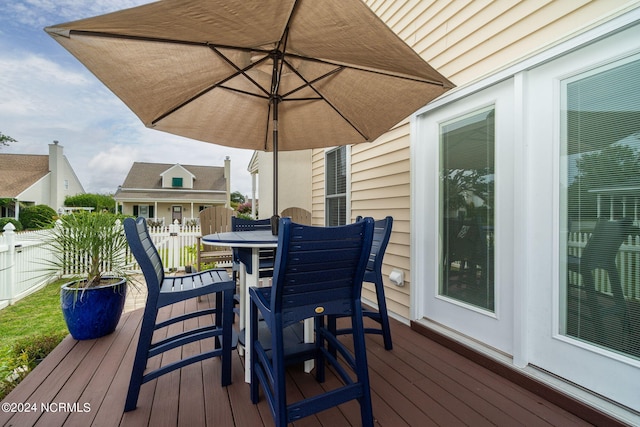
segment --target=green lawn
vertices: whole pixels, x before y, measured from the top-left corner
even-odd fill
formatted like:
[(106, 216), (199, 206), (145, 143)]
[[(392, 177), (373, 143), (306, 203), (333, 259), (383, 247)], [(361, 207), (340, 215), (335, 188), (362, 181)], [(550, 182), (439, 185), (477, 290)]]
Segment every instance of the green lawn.
[(60, 307), (60, 288), (62, 284), (69, 282), (69, 278), (52, 283), (12, 305), (0, 311), (0, 349), (12, 346), (19, 339), (29, 335), (54, 333), (67, 330)]
[(68, 333), (60, 307), (60, 286), (70, 280), (64, 279), (50, 284), (13, 305), (0, 310), (0, 399), (14, 387), (20, 380), (10, 382), (4, 381), (17, 367), (24, 366), (34, 367), (36, 358), (44, 357)]

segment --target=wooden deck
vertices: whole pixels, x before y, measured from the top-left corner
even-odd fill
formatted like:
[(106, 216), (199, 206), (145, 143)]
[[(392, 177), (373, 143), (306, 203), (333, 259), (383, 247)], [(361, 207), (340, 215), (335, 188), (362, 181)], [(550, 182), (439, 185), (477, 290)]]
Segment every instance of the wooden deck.
[[(243, 382), (243, 359), (234, 351), (233, 368), (233, 384), (225, 388), (220, 386), (220, 360), (213, 359), (190, 366), (143, 385), (137, 410), (122, 414), (142, 313), (140, 309), (124, 315), (115, 333), (97, 340), (79, 342), (68, 337), (5, 399), (0, 424), (4, 426), (189, 426), (272, 426), (273, 422), (264, 398), (257, 406), (250, 403), (249, 386)], [(378, 425), (395, 427), (439, 425), (506, 426), (578, 426), (591, 424), (426, 337), (393, 320), (392, 327), (394, 350), (385, 352), (380, 336), (367, 337), (368, 355), (373, 398), (374, 417)], [(300, 426), (356, 426), (360, 424), (358, 403), (352, 402), (294, 423)], [(315, 392), (322, 387), (312, 376), (304, 373), (301, 368), (290, 368), (288, 393), (292, 399)], [(176, 304), (172, 310), (184, 310), (184, 304)], [(327, 384), (338, 380), (328, 375)], [(6, 403), (16, 405), (7, 412)], [(181, 350), (187, 352), (193, 349), (186, 346)]]

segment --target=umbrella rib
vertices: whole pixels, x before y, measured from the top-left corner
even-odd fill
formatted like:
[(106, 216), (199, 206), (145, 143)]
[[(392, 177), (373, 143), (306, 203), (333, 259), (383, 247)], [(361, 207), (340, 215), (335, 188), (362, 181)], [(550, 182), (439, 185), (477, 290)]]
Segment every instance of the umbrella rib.
[[(332, 109), (351, 127), (366, 140), (369, 140), (368, 136), (363, 132), (350, 120), (331, 102), (320, 93), (313, 85), (318, 82), (343, 70), (346, 67), (341, 66), (310, 81), (309, 81), (303, 76), (287, 61), (287, 65), (299, 78), (305, 82), (305, 84), (289, 92), (285, 95), (283, 95), (283, 101), (286, 96), (300, 90), (305, 87), (309, 87)], [(286, 99), (287, 101), (292, 100), (302, 100), (301, 98), (299, 99)]]
[[(221, 88), (238, 92), (257, 97), (268, 98), (269, 94), (267, 91), (245, 73), (246, 70), (254, 66), (254, 64), (244, 69), (240, 69), (223, 55), (219, 53), (220, 56), (236, 69), (236, 72), (220, 81), (196, 94), (190, 98), (174, 107), (151, 121), (151, 125), (154, 125), (166, 117), (177, 111), (186, 105), (194, 101), (209, 92), (217, 88)], [(266, 94), (262, 96), (250, 92), (223, 86), (225, 83), (238, 76), (239, 75), (243, 75)], [(213, 50), (218, 53), (214, 48)]]
[(230, 91), (239, 93), (254, 97), (261, 98), (267, 100), (271, 98), (269, 96), (265, 96), (247, 91), (239, 89), (221, 85), (216, 86), (221, 89), (229, 90)]
[(261, 90), (268, 96), (269, 92), (265, 89), (245, 72), (252, 68), (264, 61), (265, 61), (267, 57), (263, 58), (247, 67), (243, 69), (239, 67), (225, 55), (220, 52), (214, 45), (209, 45), (210, 49), (214, 52), (235, 69), (237, 73), (232, 77), (235, 77), (240, 74), (241, 74), (254, 85)]

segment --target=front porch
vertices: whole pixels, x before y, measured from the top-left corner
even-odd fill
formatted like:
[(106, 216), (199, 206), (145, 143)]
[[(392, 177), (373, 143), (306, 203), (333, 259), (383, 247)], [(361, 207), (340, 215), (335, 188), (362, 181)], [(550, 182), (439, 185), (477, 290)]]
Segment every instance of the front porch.
[[(243, 380), (243, 359), (234, 351), (233, 368), (233, 384), (225, 388), (220, 387), (220, 360), (214, 359), (192, 365), (143, 385), (137, 410), (127, 413), (122, 413), (143, 310), (138, 309), (124, 314), (117, 331), (106, 337), (91, 341), (76, 341), (68, 337), (3, 401), (3, 410), (0, 414), (0, 425), (13, 426), (41, 425), (46, 426), (174, 426), (269, 426), (273, 424), (265, 399), (257, 405), (250, 404), (249, 387)], [(379, 425), (393, 426), (460, 425), (496, 425), (561, 426), (613, 423), (612, 419), (589, 409), (581, 415), (585, 420), (398, 322), (392, 321), (394, 350), (384, 351), (381, 336), (367, 336), (367, 343), (373, 399), (374, 417)], [(299, 421), (296, 425), (332, 426), (359, 425), (359, 409), (357, 403), (352, 402)], [(292, 398), (314, 392), (320, 385), (300, 368), (289, 369), (290, 386), (288, 390)], [(184, 303), (171, 306), (172, 311), (185, 310)], [(336, 380), (329, 373), (327, 382)], [(181, 349), (189, 353), (189, 345)], [(205, 298), (200, 304), (209, 304)]]

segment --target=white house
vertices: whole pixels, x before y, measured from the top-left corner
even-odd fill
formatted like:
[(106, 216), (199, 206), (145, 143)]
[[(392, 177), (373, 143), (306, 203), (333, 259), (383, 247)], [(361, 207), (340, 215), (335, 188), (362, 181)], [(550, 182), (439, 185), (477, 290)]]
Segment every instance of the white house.
[(122, 213), (128, 215), (140, 216), (151, 219), (157, 219), (166, 224), (176, 221), (182, 223), (187, 219), (194, 219), (198, 217), (198, 212), (207, 207), (217, 205), (230, 206), (230, 159), (227, 157), (223, 167), (135, 162), (132, 166), (123, 183), (115, 193), (114, 198)]
[(20, 205), (47, 205), (57, 211), (63, 208), (65, 197), (84, 193), (83, 187), (68, 160), (63, 153), (63, 146), (55, 140), (49, 147), (49, 155), (0, 154), (0, 199), (12, 199), (11, 203), (1, 207), (0, 217), (12, 217), (18, 220)]

